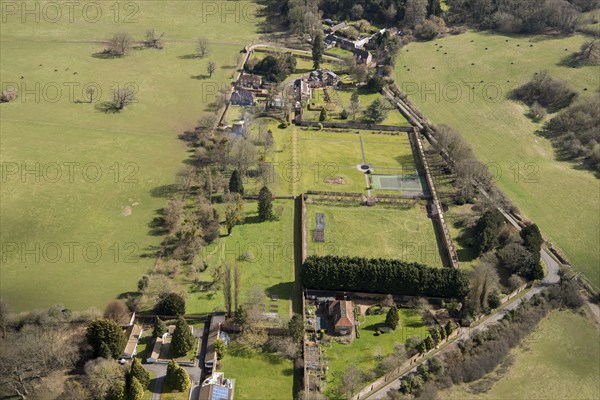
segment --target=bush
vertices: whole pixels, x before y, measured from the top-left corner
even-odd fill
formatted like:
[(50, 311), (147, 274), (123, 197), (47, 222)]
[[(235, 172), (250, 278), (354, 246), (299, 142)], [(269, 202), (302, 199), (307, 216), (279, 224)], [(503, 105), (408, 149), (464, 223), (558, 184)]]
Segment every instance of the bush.
[(347, 119), (349, 115), (347, 111), (344, 108), (340, 114), (341, 119), (345, 120)]
[(399, 260), (389, 259), (370, 259), (357, 257), (317, 256), (309, 256), (304, 262), (302, 272), (302, 282), (307, 288), (328, 290), (361, 291), (376, 293), (387, 293), (400, 295), (431, 296), (454, 298), (462, 298), (467, 294), (469, 282), (466, 273), (462, 270), (434, 268), (418, 263), (410, 263)]
[(431, 40), (437, 37), (440, 33), (440, 29), (436, 23), (431, 20), (426, 20), (421, 24), (417, 25), (414, 30), (414, 33), (416, 37), (422, 40)]
[(394, 330), (398, 327), (399, 321), (399, 316), (397, 307), (394, 305), (390, 307), (386, 316), (385, 325), (393, 330)]
[(384, 79), (378, 76), (373, 76), (375, 77), (370, 78), (367, 83), (367, 88), (370, 90), (377, 92), (381, 92), (384, 86)]
[(521, 101), (527, 105), (532, 106), (537, 103), (552, 113), (556, 112), (570, 105), (577, 96), (577, 92), (571, 89), (566, 82), (550, 77), (547, 71), (541, 71), (535, 75), (531, 81), (515, 89), (511, 94), (512, 98)]
[(568, 158), (581, 160), (584, 167), (600, 173), (600, 115), (597, 111), (600, 107), (600, 96), (597, 94), (582, 99), (559, 114), (546, 123), (541, 134), (546, 137), (550, 138), (557, 149)]
[(530, 109), (528, 115), (534, 122), (538, 122), (545, 118), (547, 114), (547, 112), (543, 106), (541, 106), (536, 100), (530, 107)]

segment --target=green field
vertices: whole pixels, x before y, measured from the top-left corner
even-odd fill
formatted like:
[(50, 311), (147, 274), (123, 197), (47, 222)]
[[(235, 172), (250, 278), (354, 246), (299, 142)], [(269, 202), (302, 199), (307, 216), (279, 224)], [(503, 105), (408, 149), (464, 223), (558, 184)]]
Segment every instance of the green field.
[[(291, 361), (283, 358), (275, 354), (267, 353), (258, 353), (251, 350), (239, 351), (235, 351), (233, 355), (230, 348), (229, 351), (223, 359), (219, 361), (221, 366), (220, 371), (224, 372), (226, 378), (230, 378), (235, 379), (235, 398), (252, 400), (259, 399), (288, 399), (293, 397), (293, 365)], [(231, 347), (237, 346), (232, 343)]]
[[(317, 204), (308, 204), (307, 221), (308, 227), (309, 254), (324, 255), (353, 256), (372, 258), (388, 258), (399, 259), (412, 262), (418, 262), (437, 267), (443, 266), (437, 245), (432, 221), (427, 216), (427, 212), (419, 204), (409, 209), (398, 209), (377, 207), (340, 207)], [(326, 214), (325, 243), (317, 243), (313, 241), (312, 232), (316, 225), (315, 216), (317, 212)]]
[[(209, 267), (197, 278), (203, 282), (212, 282), (212, 270), (226, 263), (240, 266), (242, 277), (241, 301), (246, 291), (254, 287), (258, 287), (270, 294), (279, 295), (279, 301), (273, 302), (265, 296), (266, 311), (268, 312), (270, 305), (277, 305), (279, 313), (283, 320), (289, 319), (294, 276), (293, 223), (293, 201), (282, 201), (273, 202), (273, 208), (282, 207), (282, 213), (279, 221), (258, 222), (257, 202), (246, 202), (244, 206), (245, 216), (245, 222), (233, 229), (232, 236), (227, 237), (225, 227), (222, 228), (222, 238), (203, 249), (202, 259)], [(217, 310), (225, 310), (222, 290), (212, 291), (196, 291), (193, 285), (190, 290), (186, 304), (186, 313), (207, 313)], [(240, 261), (238, 257), (247, 254), (251, 257), (245, 261)]]
[[(433, 122), (446, 124), (460, 131), (465, 139), (469, 142), (480, 161), (493, 165), (489, 168), (500, 172), (497, 184), (525, 214), (539, 225), (546, 237), (562, 248), (577, 269), (584, 272), (596, 285), (600, 285), (599, 255), (600, 251), (598, 180), (590, 172), (579, 170), (569, 163), (557, 161), (550, 142), (534, 133), (541, 126), (532, 122), (525, 116), (528, 108), (505, 98), (511, 89), (530, 80), (535, 72), (545, 69), (553, 76), (567, 81), (583, 95), (594, 92), (600, 84), (600, 69), (596, 67), (569, 68), (560, 62), (577, 50), (587, 38), (579, 35), (561, 38), (546, 36), (505, 36), (497, 34), (469, 32), (429, 42), (413, 43), (402, 49), (396, 64), (396, 83)], [(472, 97), (469, 93), (470, 85), (475, 85)]]
[[(600, 369), (598, 362), (600, 355), (597, 327), (591, 321), (580, 315), (567, 311), (554, 311), (543, 320), (531, 335), (525, 338), (522, 345), (511, 352), (514, 362), (508, 371), (500, 372), (498, 369), (481, 380), (470, 385), (462, 385), (440, 393), (440, 400), (479, 399), (487, 399), (491, 400), (504, 399), (526, 400), (533, 399), (567, 399), (571, 400), (596, 399), (600, 396), (600, 384), (598, 380)], [(492, 387), (484, 393), (474, 393), (474, 386), (481, 387)]]
[(415, 335), (425, 338), (429, 334), (419, 314), (411, 309), (399, 309), (400, 323), (398, 328), (394, 331), (376, 336), (375, 331), (384, 325), (386, 314), (363, 316), (359, 317), (359, 327), (360, 337), (353, 340), (351, 344), (343, 344), (335, 342), (323, 346), (324, 357), (327, 361), (328, 368), (327, 377), (327, 390), (330, 397), (335, 397), (332, 392), (339, 384), (342, 375), (349, 366), (355, 366), (365, 373), (372, 371), (376, 366), (376, 355), (384, 356), (392, 354), (396, 344), (404, 343), (408, 337)]
[[(169, 185), (175, 182), (175, 174), (187, 157), (186, 150), (178, 135), (193, 127), (203, 112), (209, 108), (220, 85), (228, 85), (234, 73), (233, 63), (242, 46), (257, 36), (259, 20), (251, 14), (232, 25), (233, 15), (226, 16), (223, 23), (220, 13), (200, 23), (203, 7), (211, 2), (134, 2), (136, 23), (115, 23), (106, 3), (102, 20), (91, 24), (79, 16), (72, 24), (66, 14), (58, 23), (28, 21), (22, 24), (19, 16), (9, 17), (1, 26), (0, 74), (4, 85), (13, 81), (22, 88), (16, 101), (1, 106), (0, 143), (3, 166), (18, 165), (20, 170), (39, 168), (37, 174), (4, 176), (0, 191), (3, 253), (0, 291), (15, 312), (62, 303), (71, 309), (99, 308), (118, 295), (135, 289), (135, 283), (154, 262), (152, 255), (161, 238), (153, 235), (148, 225), (165, 203)], [(124, 58), (104, 59), (96, 54), (105, 47), (101, 42), (118, 32), (127, 32), (140, 41), (146, 30), (152, 27), (166, 34), (164, 50), (133, 50)], [(111, 99), (111, 89), (134, 83), (138, 101), (116, 115), (100, 112), (96, 105)], [(202, 35), (212, 40), (212, 53), (204, 59), (191, 58), (197, 38)], [(97, 104), (84, 103), (83, 85), (93, 82), (102, 92)], [(216, 61), (217, 70), (210, 80), (203, 78), (208, 60)], [(56, 166), (57, 162), (63, 177), (56, 179)], [(251, 6), (250, 2), (236, 2), (237, 7)], [(26, 257), (18, 253), (33, 249)], [(73, 258), (67, 253), (74, 246)], [(68, 165), (73, 166), (73, 180)]]

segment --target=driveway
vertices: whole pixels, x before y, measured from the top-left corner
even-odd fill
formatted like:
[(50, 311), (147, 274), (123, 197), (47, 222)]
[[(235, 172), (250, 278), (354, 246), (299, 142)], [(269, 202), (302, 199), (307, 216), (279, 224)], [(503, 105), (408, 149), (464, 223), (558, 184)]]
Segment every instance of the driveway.
[[(194, 400), (199, 399), (200, 385), (202, 377), (202, 362), (204, 355), (204, 336), (205, 328), (193, 328), (193, 335), (198, 338), (202, 350), (196, 361), (195, 366), (192, 367), (182, 366), (186, 371), (190, 377), (192, 383), (190, 399)], [(144, 364), (144, 368), (152, 372), (156, 375), (152, 391), (151, 400), (160, 400), (165, 376), (166, 376), (167, 364), (159, 364), (156, 363), (152, 364)]]

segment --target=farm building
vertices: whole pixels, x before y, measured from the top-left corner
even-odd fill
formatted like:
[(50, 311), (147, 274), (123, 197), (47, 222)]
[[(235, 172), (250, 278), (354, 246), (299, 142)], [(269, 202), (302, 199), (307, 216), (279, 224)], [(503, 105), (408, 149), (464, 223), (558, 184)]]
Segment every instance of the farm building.
[(351, 334), (354, 327), (354, 318), (353, 305), (352, 301), (346, 300), (334, 300), (329, 306), (329, 314), (333, 321), (334, 326), (334, 330), (336, 334), (345, 335)]
[(321, 69), (319, 70), (315, 70), (310, 72), (308, 79), (309, 86), (314, 88), (316, 87), (333, 86), (337, 85), (340, 80), (339, 76), (333, 72), (325, 69)]

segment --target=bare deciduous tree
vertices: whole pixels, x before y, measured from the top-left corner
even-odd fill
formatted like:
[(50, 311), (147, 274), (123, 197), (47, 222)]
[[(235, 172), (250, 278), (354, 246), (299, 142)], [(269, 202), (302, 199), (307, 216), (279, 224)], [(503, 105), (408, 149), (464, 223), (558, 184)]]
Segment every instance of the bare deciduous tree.
[(159, 35), (156, 33), (154, 28), (150, 28), (146, 33), (145, 40), (145, 46), (153, 48), (160, 49), (164, 48), (161, 40), (164, 35), (164, 32)]
[(213, 77), (212, 76), (216, 69), (216, 63), (212, 61), (209, 61), (207, 65), (207, 72), (209, 75), (209, 77)]
[(0, 397), (27, 399), (36, 396), (36, 390), (42, 379), (57, 370), (72, 369), (78, 356), (78, 348), (79, 342), (71, 329), (56, 327), (40, 327), (27, 325), (18, 332), (8, 334), (3, 341), (0, 356)]
[(115, 56), (122, 56), (127, 54), (131, 47), (132, 41), (131, 36), (125, 33), (116, 33), (108, 42), (108, 46), (107, 51), (111, 54)]
[(239, 301), (239, 297), (241, 289), (241, 270), (240, 268), (237, 264), (234, 269), (234, 307), (236, 311), (240, 305)]
[(209, 50), (209, 43), (207, 38), (205, 37), (200, 37), (198, 40), (196, 50), (197, 48), (197, 51), (198, 57), (202, 58), (208, 54)]
[(92, 86), (91, 86), (87, 88), (85, 92), (89, 100), (89, 103), (92, 103), (95, 95), (96, 93), (96, 89)]
[(112, 320), (120, 324), (125, 324), (129, 322), (130, 312), (128, 308), (124, 302), (119, 300), (116, 300), (109, 302), (104, 311), (104, 318)]
[(118, 110), (122, 110), (124, 108), (128, 105), (136, 101), (135, 91), (131, 88), (125, 87), (126, 88), (121, 88), (113, 91), (113, 103), (114, 107)]
[(225, 306), (228, 316), (231, 316), (232, 310), (232, 273), (230, 265), (225, 264), (224, 268), (224, 272), (222, 277), (223, 281), (223, 290)]

